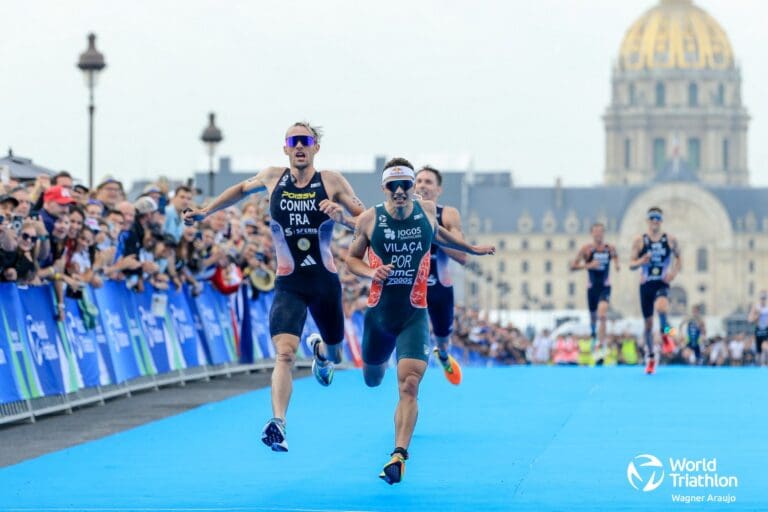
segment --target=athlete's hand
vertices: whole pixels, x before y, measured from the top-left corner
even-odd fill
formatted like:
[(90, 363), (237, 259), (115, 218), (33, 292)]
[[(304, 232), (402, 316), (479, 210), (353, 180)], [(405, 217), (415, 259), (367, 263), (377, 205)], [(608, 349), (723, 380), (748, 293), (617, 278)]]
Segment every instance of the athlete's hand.
[(476, 255), (494, 255), (496, 251), (495, 246), (491, 245), (476, 245), (471, 247), (472, 251), (471, 254)]
[(203, 220), (206, 216), (206, 212), (202, 209), (193, 209), (187, 208), (182, 213), (182, 217), (184, 224), (188, 226), (192, 226), (195, 222)]
[(645, 265), (649, 263), (650, 263), (651, 257), (651, 256), (650, 252), (646, 252), (643, 256), (641, 256), (638, 260), (639, 265)]
[(336, 203), (327, 199), (323, 199), (319, 204), (320, 210), (327, 215), (333, 220), (338, 223), (341, 223), (343, 219), (343, 215), (344, 211), (343, 207)]
[(593, 260), (586, 264), (584, 268), (587, 269), (596, 269), (600, 268), (601, 264), (598, 260)]
[(666, 274), (662, 279), (665, 283), (670, 284), (672, 281), (676, 276), (673, 272)]
[(371, 277), (374, 281), (384, 282), (388, 277), (394, 268), (393, 264), (385, 264), (387, 265), (382, 265), (374, 269), (374, 271)]

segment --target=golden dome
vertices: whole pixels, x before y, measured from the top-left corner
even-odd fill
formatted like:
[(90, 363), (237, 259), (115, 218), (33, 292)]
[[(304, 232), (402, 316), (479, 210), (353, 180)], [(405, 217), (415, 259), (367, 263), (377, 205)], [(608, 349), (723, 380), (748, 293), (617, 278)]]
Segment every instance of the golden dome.
[(646, 12), (629, 28), (621, 44), (619, 60), (619, 68), (627, 70), (658, 69), (714, 69), (719, 70), (730, 69), (735, 65), (732, 49), (726, 33), (714, 18), (688, 0), (661, 0), (659, 4)]

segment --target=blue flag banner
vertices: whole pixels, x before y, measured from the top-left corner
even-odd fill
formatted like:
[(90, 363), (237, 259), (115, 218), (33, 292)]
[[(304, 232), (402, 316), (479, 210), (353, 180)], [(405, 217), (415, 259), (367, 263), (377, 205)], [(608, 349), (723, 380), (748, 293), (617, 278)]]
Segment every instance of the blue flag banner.
[(85, 387), (91, 387), (110, 383), (107, 375), (101, 376), (99, 360), (99, 353), (95, 338), (95, 332), (87, 330), (84, 325), (78, 301), (72, 298), (65, 298), (65, 318), (63, 325), (68, 342), (82, 377), (82, 382)]
[(144, 333), (139, 316), (138, 303), (138, 295), (136, 291), (131, 292), (122, 286), (122, 307), (124, 318), (127, 322), (129, 335), (133, 346), (137, 348), (139, 367), (143, 375), (154, 375), (158, 373), (152, 353), (150, 349), (149, 343)]
[(251, 307), (251, 324), (253, 335), (261, 350), (261, 357), (275, 359), (275, 349), (270, 337), (269, 326), (269, 314), (272, 303), (274, 299), (274, 291), (268, 292), (261, 292), (257, 300), (252, 302)]
[(12, 283), (0, 283), (0, 295), (2, 299), (0, 303), (0, 328), (10, 347), (11, 364), (14, 371), (17, 388), (24, 399), (37, 398), (43, 396), (43, 389), (35, 369), (34, 360), (26, 334), (26, 329), (23, 328), (23, 313), (17, 287)]
[(187, 367), (192, 367), (204, 365), (207, 363), (205, 354), (203, 348), (203, 344), (195, 328), (194, 317), (186, 297), (183, 291), (171, 288), (167, 293), (168, 301), (168, 305), (165, 318), (165, 322), (172, 334), (179, 343)]
[[(119, 383), (143, 375), (139, 367), (139, 357), (138, 348), (133, 345), (128, 330), (128, 324), (124, 317), (121, 301), (126, 299), (123, 295), (127, 293), (124, 284), (106, 280), (103, 287), (93, 290), (94, 298), (100, 313), (98, 323), (100, 323), (107, 341), (108, 353), (114, 375), (114, 382)], [(99, 335), (97, 328), (97, 343)]]
[(17, 331), (14, 338), (9, 328), (9, 323), (6, 319), (10, 313), (6, 306), (6, 302), (11, 302), (5, 300), (7, 288), (5, 282), (0, 289), (0, 293), (4, 299), (0, 304), (0, 321), (2, 321), (2, 326), (0, 326), (0, 403), (5, 403), (22, 400), (24, 396), (17, 382), (17, 370), (13, 367), (16, 360), (13, 345), (20, 344)]
[[(167, 308), (164, 304), (159, 308), (153, 308), (153, 302), (159, 304), (164, 301), (167, 305), (167, 296), (156, 292), (149, 283), (145, 283), (144, 291), (135, 294), (135, 299), (138, 323), (142, 331), (143, 338), (146, 342), (157, 373), (165, 373), (183, 367), (178, 360), (178, 351), (173, 345), (165, 329), (164, 315)], [(157, 316), (155, 309), (160, 309), (159, 313), (164, 316)]]
[(218, 321), (215, 301), (211, 294), (211, 290), (210, 285), (206, 284), (203, 292), (195, 297), (191, 297), (190, 302), (193, 312), (196, 327), (201, 338), (204, 342), (204, 346), (210, 362), (215, 365), (225, 363), (230, 361), (226, 344), (225, 335)]
[(233, 362), (237, 360), (237, 353), (235, 341), (234, 321), (232, 312), (233, 308), (230, 302), (230, 296), (219, 293), (206, 283), (204, 294), (208, 293), (214, 305), (216, 314), (216, 320), (221, 327), (227, 352), (228, 361)]
[(43, 394), (47, 396), (64, 394), (77, 389), (77, 384), (73, 386), (69, 373), (69, 363), (54, 316), (54, 311), (50, 288), (46, 286), (31, 286), (26, 288), (19, 289), (19, 296), (22, 307), (23, 323), (21, 327), (24, 329), (33, 359), (34, 366), (42, 387)]
[[(102, 323), (103, 313), (100, 312), (95, 321), (95, 326), (91, 333), (98, 349), (98, 360), (99, 364), (100, 380), (102, 384), (114, 383), (119, 382), (115, 373), (115, 369), (112, 360), (111, 348)], [(90, 303), (96, 305), (97, 303), (92, 287), (87, 287), (82, 291), (87, 297)]]

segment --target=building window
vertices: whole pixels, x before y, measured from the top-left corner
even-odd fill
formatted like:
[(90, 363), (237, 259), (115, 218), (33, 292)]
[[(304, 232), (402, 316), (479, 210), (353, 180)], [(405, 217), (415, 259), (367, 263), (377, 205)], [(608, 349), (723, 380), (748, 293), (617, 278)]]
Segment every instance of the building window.
[(551, 273), (552, 269), (552, 263), (550, 260), (546, 260), (545, 263), (544, 267), (545, 273)]
[(665, 107), (665, 88), (664, 84), (660, 82), (656, 84), (656, 107)]
[(656, 138), (653, 142), (653, 158), (654, 168), (658, 173), (662, 170), (666, 162), (666, 140), (663, 138)]
[(576, 286), (574, 282), (569, 282), (568, 285), (568, 295), (570, 296), (574, 296), (576, 292)]
[(748, 243), (749, 250), (754, 250), (755, 246), (755, 242), (754, 239), (750, 239), (749, 238)]
[(628, 95), (629, 105), (635, 106), (636, 102), (636, 92), (635, 83), (630, 83), (628, 89)]
[(723, 106), (725, 103), (725, 87), (723, 84), (719, 84), (716, 96), (716, 104), (719, 106)]
[(472, 281), (471, 283), (470, 281), (470, 295), (474, 297), (476, 297), (478, 293), (478, 286), (477, 282)]
[(547, 250), (551, 250), (552, 248), (552, 241), (548, 239), (549, 240), (545, 240), (545, 249)]
[(755, 265), (754, 261), (749, 261), (748, 265), (748, 269), (749, 273), (754, 273), (755, 271)]
[(521, 272), (524, 273), (528, 273), (529, 269), (529, 263), (526, 261), (522, 261), (521, 266)]
[(505, 244), (505, 239), (500, 239), (498, 242), (498, 250), (500, 251), (505, 250), (506, 242)]
[(688, 91), (688, 104), (690, 107), (694, 107), (698, 106), (698, 87), (696, 83), (690, 83)]
[(529, 286), (528, 282), (522, 282), (521, 285), (521, 291), (524, 297), (528, 297), (530, 295), (529, 290)]
[(699, 248), (697, 251), (697, 272), (708, 272), (708, 253), (706, 248)]
[(755, 286), (754, 287), (754, 282), (749, 282), (748, 291), (749, 297), (754, 296)]
[(570, 239), (568, 242), (568, 246), (569, 250), (572, 250), (576, 248), (576, 242), (574, 239)]
[(544, 293), (545, 297), (551, 297), (552, 293), (552, 286), (551, 282), (547, 281), (544, 284)]
[(706, 292), (707, 288), (706, 284), (701, 283), (698, 287), (699, 292), (703, 294), (704, 293)]
[(688, 163), (691, 170), (695, 171), (699, 171), (700, 164), (701, 148), (700, 139), (696, 138), (689, 138), (688, 141)]
[(523, 239), (521, 242), (521, 249), (524, 250), (528, 250), (529, 246), (528, 240), (527, 239)]
[(626, 138), (624, 142), (624, 169), (631, 169), (631, 139)]
[(724, 139), (722, 145), (722, 165), (724, 170), (729, 170), (729, 143), (728, 139)]
[(504, 273), (506, 269), (505, 261), (504, 260), (500, 260), (498, 263), (498, 272), (500, 273)]

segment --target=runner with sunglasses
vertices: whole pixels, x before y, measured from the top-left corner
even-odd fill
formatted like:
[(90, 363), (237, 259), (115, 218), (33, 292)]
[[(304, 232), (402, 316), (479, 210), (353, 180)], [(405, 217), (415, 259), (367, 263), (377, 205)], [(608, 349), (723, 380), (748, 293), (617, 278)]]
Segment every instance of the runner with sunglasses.
[[(454, 385), (460, 384), (462, 377), (461, 367), (455, 359), (448, 354), (454, 319), (454, 292), (448, 264), (450, 258), (462, 265), (466, 264), (468, 258), (466, 253), (455, 250), (442, 248), (433, 243), (430, 250), (431, 258), (427, 300), (429, 313), (435, 344), (434, 353), (443, 368), (446, 379)], [(442, 192), (442, 174), (436, 169), (425, 165), (416, 174), (415, 189), (422, 199), (437, 202)], [(436, 204), (436, 216), (438, 224), (462, 239), (461, 218), (457, 208)]]
[(658, 313), (663, 344), (661, 349), (666, 353), (674, 349), (674, 342), (671, 335), (671, 328), (666, 317), (669, 309), (668, 296), (669, 285), (681, 270), (681, 258), (677, 238), (662, 232), (661, 227), (663, 219), (662, 210), (658, 207), (651, 207), (647, 213), (648, 231), (634, 239), (632, 247), (630, 265), (630, 270), (641, 269), (640, 292), (641, 307), (644, 320), (644, 333), (647, 360), (646, 373), (653, 374), (656, 366), (652, 331), (654, 310)]
[(330, 248), (334, 221), (354, 229), (355, 218), (345, 215), (345, 209), (355, 217), (364, 211), (364, 207), (345, 178), (336, 171), (317, 171), (314, 166), (314, 158), (320, 148), (320, 130), (307, 123), (299, 122), (291, 126), (286, 133), (284, 152), (289, 157), (290, 167), (268, 167), (250, 179), (229, 188), (204, 208), (185, 212), (184, 217), (187, 223), (197, 221), (254, 193), (267, 193), (270, 198), (271, 231), (277, 256), (276, 292), (269, 319), (270, 332), (277, 354), (272, 377), (272, 417), (262, 430), (262, 442), (276, 451), (287, 451), (286, 428), (286, 414), (292, 391), (292, 369), (308, 310), (312, 313), (320, 332), (309, 339), (314, 352), (313, 373), (321, 385), (328, 386), (332, 381), (335, 363), (340, 362), (344, 325), (340, 282)]
[[(392, 351), (396, 350), (399, 400), (395, 413), (395, 448), (379, 476), (389, 484), (401, 482), (405, 469), (405, 464), (418, 413), (417, 399), (419, 385), (426, 369), (430, 350), (429, 329), (427, 310), (427, 285), (430, 263), (430, 248), (433, 241), (449, 248), (480, 255), (493, 254), (496, 248), (490, 246), (471, 246), (437, 223), (435, 202), (413, 199), (415, 174), (412, 166), (406, 159), (394, 158), (383, 167), (382, 188), (386, 198), (385, 202), (367, 210), (359, 217), (347, 260), (348, 268), (356, 275), (372, 279), (364, 323), (362, 349), (364, 383), (373, 388), (382, 382)], [(367, 252), (368, 262), (362, 261)]]

